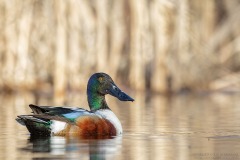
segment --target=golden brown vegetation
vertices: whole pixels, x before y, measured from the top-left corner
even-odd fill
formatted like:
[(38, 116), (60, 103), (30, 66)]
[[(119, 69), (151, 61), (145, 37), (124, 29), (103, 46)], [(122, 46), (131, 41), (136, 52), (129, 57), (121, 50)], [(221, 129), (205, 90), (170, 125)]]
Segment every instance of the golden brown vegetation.
[(16, 0), (0, 0), (0, 87), (14, 89), (21, 87), (33, 89), (53, 88), (56, 96), (64, 96), (65, 88), (76, 89), (85, 89), (88, 78), (92, 73), (102, 71), (110, 74), (115, 81), (122, 82), (134, 89), (143, 90), (148, 89), (159, 92), (178, 91), (182, 89), (203, 90), (216, 90), (229, 87), (240, 88), (240, 14), (240, 0), (169, 0), (100, 0), (26, 0), (22, 1)]

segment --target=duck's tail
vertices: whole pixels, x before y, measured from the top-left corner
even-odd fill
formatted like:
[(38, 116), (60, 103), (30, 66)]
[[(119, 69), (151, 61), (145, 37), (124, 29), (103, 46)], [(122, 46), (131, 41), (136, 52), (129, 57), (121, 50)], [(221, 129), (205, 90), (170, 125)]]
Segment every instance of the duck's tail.
[(40, 118), (36, 118), (30, 115), (21, 115), (16, 118), (16, 121), (23, 125), (27, 127), (28, 131), (30, 132), (32, 136), (50, 136), (51, 134), (51, 123), (53, 123), (49, 120)]

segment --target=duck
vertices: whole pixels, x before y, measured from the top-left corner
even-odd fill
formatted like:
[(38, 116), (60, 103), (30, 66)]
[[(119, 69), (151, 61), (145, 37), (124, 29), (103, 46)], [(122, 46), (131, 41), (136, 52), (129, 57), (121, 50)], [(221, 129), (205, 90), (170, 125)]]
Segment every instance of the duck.
[(94, 73), (88, 81), (87, 88), (87, 99), (90, 110), (83, 109), (78, 107), (56, 106), (42, 106), (31, 104), (28, 106), (32, 109), (32, 114), (26, 115), (17, 115), (16, 121), (27, 128), (31, 136), (77, 136), (81, 138), (97, 138), (112, 137), (120, 135), (123, 133), (122, 125), (121, 125), (120, 121), (110, 108), (107, 103), (105, 97), (108, 94), (119, 99), (121, 101), (134, 101), (134, 99), (120, 89), (119, 88), (108, 74), (100, 72), (101, 73)]

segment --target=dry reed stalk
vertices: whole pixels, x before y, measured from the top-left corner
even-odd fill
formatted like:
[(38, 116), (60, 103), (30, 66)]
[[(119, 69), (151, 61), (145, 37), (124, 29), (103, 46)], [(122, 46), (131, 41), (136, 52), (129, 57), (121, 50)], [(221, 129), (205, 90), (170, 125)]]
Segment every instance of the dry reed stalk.
[(134, 88), (140, 90), (144, 90), (145, 88), (145, 71), (144, 67), (145, 67), (143, 56), (144, 53), (142, 52), (141, 48), (143, 44), (142, 41), (142, 33), (144, 25), (143, 22), (143, 17), (146, 18), (143, 14), (147, 14), (144, 9), (145, 4), (146, 5), (144, 0), (136, 1), (138, 0), (133, 0), (128, 3), (130, 3), (131, 17), (131, 29), (130, 27), (131, 32), (131, 36), (130, 47), (131, 45), (130, 54), (130, 66), (131, 64), (129, 75), (130, 85)]
[(218, 2), (216, 3), (220, 3), (225, 6), (224, 7), (224, 8), (227, 13), (228, 11), (228, 14), (231, 14), (233, 9), (234, 8), (239, 5), (239, 0), (234, 0), (228, 1), (230, 0), (224, 0), (226, 1)]
[(201, 3), (203, 3), (202, 14), (203, 12), (203, 22), (200, 24), (204, 24), (201, 27), (201, 33), (203, 33), (204, 39), (203, 37), (204, 41), (207, 41), (211, 36), (214, 31), (216, 20), (216, 11), (215, 13), (216, 7), (215, 9), (216, 5), (216, 2), (211, 0), (209, 1), (210, 0), (205, 0)]
[(234, 39), (229, 43), (225, 45), (221, 48), (221, 51), (219, 57), (219, 62), (220, 64), (226, 66), (224, 65), (230, 61), (231, 62), (238, 61), (236, 60), (240, 61), (240, 59), (232, 59), (236, 57), (235, 56), (239, 55), (240, 51), (240, 45), (239, 47), (240, 41), (240, 37), (236, 37), (238, 38)]
[(41, 4), (41, 2), (39, 1), (34, 1), (33, 4), (34, 7), (33, 12), (32, 18), (31, 33), (29, 39), (29, 58), (31, 58), (30, 64), (29, 67), (31, 66), (34, 70), (32, 74), (37, 88), (41, 88), (41, 85), (39, 85), (39, 82), (43, 83), (48, 80), (49, 80), (49, 75), (52, 75), (53, 71), (53, 57), (54, 52), (53, 50), (53, 46), (55, 39), (54, 34), (55, 36), (55, 23), (52, 17), (48, 15), (53, 15), (53, 6), (52, 1), (44, 1), (46, 2)]
[(235, 8), (231, 10), (231, 12), (225, 21), (222, 25), (218, 25), (218, 27), (215, 31), (213, 35), (208, 42), (208, 44), (206, 44), (206, 47), (210, 54), (211, 53), (216, 53), (217, 49), (225, 42), (232, 33), (234, 31), (239, 30), (240, 21), (239, 19), (240, 9), (240, 5), (236, 5)]
[(229, 73), (228, 71), (228, 74), (220, 78), (213, 81), (209, 84), (209, 89), (214, 91), (224, 89), (233, 87), (235, 88), (239, 88), (240, 86), (240, 72), (233, 73)]
[(80, 69), (81, 63), (80, 59), (82, 54), (83, 54), (83, 48), (81, 44), (80, 46), (80, 31), (82, 30), (80, 22), (80, 13), (79, 6), (76, 0), (71, 0), (67, 2), (69, 3), (68, 8), (69, 15), (67, 16), (69, 17), (68, 22), (68, 29), (69, 27), (68, 34), (68, 54), (67, 61), (72, 63), (68, 63), (67, 68), (67, 72), (68, 82), (71, 88), (79, 88), (81, 87), (81, 83), (83, 83), (81, 78)]
[(29, 87), (33, 85), (34, 81), (33, 71), (33, 67), (30, 62), (29, 55), (29, 42), (31, 30), (32, 23), (33, 7), (33, 3), (30, 1), (25, 1), (23, 2), (17, 2), (16, 6), (17, 5), (21, 7), (19, 8), (23, 8), (24, 6), (28, 6), (28, 8), (24, 10), (21, 11), (20, 15), (18, 15), (18, 22), (17, 26), (18, 34), (18, 38), (16, 56), (17, 60), (15, 64), (15, 71), (14, 75), (15, 83), (16, 83), (23, 86), (28, 85), (25, 87)]
[(189, 1), (187, 0), (181, 0), (179, 4), (179, 10), (178, 25), (179, 25), (178, 29), (177, 33), (178, 31), (178, 57), (180, 62), (183, 63), (188, 63), (190, 58), (189, 53), (190, 36), (188, 33), (190, 30), (190, 26), (189, 5)]
[(3, 83), (8, 86), (14, 86), (16, 82), (14, 78), (14, 72), (16, 60), (15, 60), (17, 41), (17, 26), (15, 22), (15, 20), (17, 16), (17, 9), (13, 8), (15, 7), (15, 0), (6, 0), (4, 1), (5, 9), (5, 28), (4, 32), (5, 34), (3, 38), (5, 39), (5, 60), (3, 63), (2, 74), (4, 75), (3, 78)]
[(92, 73), (93, 68), (97, 67), (96, 66), (96, 41), (96, 18), (93, 10), (91, 7), (90, 2), (86, 0), (82, 0), (81, 3), (78, 0), (78, 5), (80, 13), (80, 23), (82, 27), (81, 34), (81, 38), (80, 45), (84, 47), (82, 47), (83, 50), (81, 51), (82, 53), (80, 57), (80, 61), (81, 65), (80, 72), (84, 77), (83, 76), (84, 79), (88, 77), (88, 75)]
[(79, 32), (80, 40), (79, 45), (81, 49), (82, 50), (79, 50), (80, 57), (79, 61), (80, 65), (79, 73), (78, 73), (81, 77), (80, 82), (80, 86), (81, 90), (86, 90), (86, 84), (89, 77), (94, 71), (96, 67), (97, 60), (96, 55), (96, 21), (95, 10), (91, 7), (93, 7), (88, 0), (83, 0), (81, 1), (77, 1), (78, 4), (80, 20), (79, 25), (81, 26)]
[(111, 40), (110, 45), (109, 64), (112, 67), (110, 68), (109, 69), (109, 74), (114, 78), (112, 79), (116, 79), (117, 72), (119, 68), (122, 64), (121, 65), (122, 58), (122, 54), (124, 42), (126, 35), (126, 30), (124, 22), (124, 8), (123, 0), (113, 1), (113, 8), (111, 9), (110, 22), (110, 38)]
[(108, 5), (107, 0), (96, 1), (97, 22), (97, 35), (96, 48), (97, 56), (95, 57), (97, 61), (97, 70), (101, 72), (108, 72), (108, 65), (106, 65), (108, 62), (108, 35), (107, 28), (109, 24), (108, 19)]
[(140, 26), (141, 30), (140, 35), (141, 38), (140, 41), (141, 63), (139, 63), (141, 69), (142, 69), (141, 73), (144, 79), (143, 84), (144, 85), (142, 89), (146, 89), (146, 87), (149, 87), (151, 82), (150, 83), (152, 77), (151, 76), (150, 70), (152, 66), (154, 55), (154, 42), (153, 27), (151, 21), (151, 12), (149, 8), (150, 4), (150, 2), (148, 1), (144, 1), (142, 8), (142, 16), (141, 14), (142, 19), (140, 22)]
[(178, 13), (176, 19), (176, 26), (175, 42), (174, 46), (175, 44), (176, 49), (173, 54), (173, 59), (169, 66), (170, 68), (171, 75), (173, 80), (172, 89), (173, 91), (177, 91), (181, 89), (184, 85), (185, 86), (188, 80), (188, 76), (186, 76), (189, 71), (186, 69), (187, 64), (189, 64), (190, 60), (191, 57), (189, 52), (190, 44), (190, 35), (188, 34), (190, 31), (190, 27), (189, 6), (189, 2), (188, 0), (184, 0), (182, 1), (178, 1), (177, 8), (178, 6), (177, 11)]
[(54, 78), (54, 100), (56, 104), (63, 104), (65, 95), (66, 83), (67, 79), (66, 74), (66, 69), (67, 63), (66, 59), (67, 57), (66, 52), (67, 54), (67, 48), (66, 44), (67, 40), (66, 28), (67, 24), (66, 19), (66, 6), (64, 2), (64, 0), (57, 0), (59, 1), (55, 1), (55, 9), (57, 18), (56, 33), (56, 49), (55, 53)]
[(163, 0), (159, 1), (160, 0), (155, 0), (151, 5), (153, 29), (155, 46), (155, 56), (153, 60), (154, 62), (154, 67), (151, 79), (151, 90), (164, 93), (168, 92), (169, 89), (167, 77), (168, 77), (168, 69), (166, 64), (166, 60), (170, 45), (169, 43), (170, 41), (170, 35), (172, 34), (169, 34), (170, 23), (169, 19), (171, 18), (170, 16), (171, 12), (172, 4), (167, 1)]
[[(3, 61), (4, 53), (6, 48), (5, 47), (5, 43), (3, 39), (1, 38), (0, 39), (0, 88), (3, 87), (3, 76), (2, 69), (1, 69), (3, 66)], [(3, 18), (0, 19), (0, 24), (3, 24), (1, 25), (0, 26), (0, 37), (5, 37), (4, 36), (5, 24), (5, 22)], [(4, 15), (6, 13), (2, 10), (4, 10), (4, 1), (0, 1), (0, 15)]]

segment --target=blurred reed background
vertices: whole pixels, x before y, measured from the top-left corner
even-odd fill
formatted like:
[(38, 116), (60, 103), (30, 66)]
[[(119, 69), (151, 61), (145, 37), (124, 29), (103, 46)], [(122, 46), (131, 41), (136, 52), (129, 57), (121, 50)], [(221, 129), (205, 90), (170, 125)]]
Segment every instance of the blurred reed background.
[(26, 0), (22, 1), (16, 0), (0, 0), (0, 85), (1, 91), (12, 91), (21, 89), (34, 90), (53, 90), (56, 96), (64, 96), (67, 90), (80, 90), (85, 91), (88, 78), (93, 73), (98, 71), (109, 73), (116, 82), (136, 90), (148, 90), (161, 93), (177, 92), (185, 89), (194, 91), (203, 90), (240, 89), (240, 0), (234, 0), (113, 0)]

